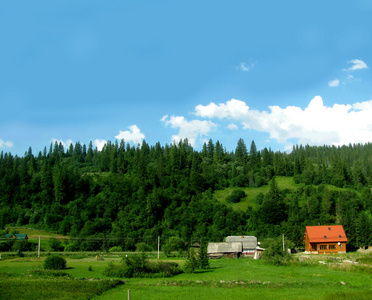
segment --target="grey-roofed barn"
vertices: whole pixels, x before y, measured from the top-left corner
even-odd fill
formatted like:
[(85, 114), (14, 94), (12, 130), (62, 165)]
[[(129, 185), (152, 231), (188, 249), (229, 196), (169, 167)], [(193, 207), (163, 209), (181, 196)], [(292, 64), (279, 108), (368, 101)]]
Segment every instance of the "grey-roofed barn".
[(242, 244), (241, 242), (233, 243), (224, 242), (222, 243), (209, 243), (208, 246), (207, 250), (208, 256), (213, 257), (219, 257), (223, 256), (234, 257), (239, 257), (242, 252)]
[(242, 243), (242, 254), (245, 255), (253, 255), (258, 245), (257, 238), (254, 236), (229, 236), (226, 238), (226, 242), (230, 243), (234, 243), (238, 242)]

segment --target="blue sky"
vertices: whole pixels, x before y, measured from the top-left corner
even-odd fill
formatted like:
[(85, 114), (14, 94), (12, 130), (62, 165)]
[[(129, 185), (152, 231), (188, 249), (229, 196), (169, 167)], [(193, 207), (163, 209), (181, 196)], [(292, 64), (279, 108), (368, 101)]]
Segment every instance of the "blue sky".
[(22, 156), (31, 145), (35, 155), (56, 140), (66, 144), (79, 142), (87, 144), (91, 141), (99, 148), (108, 140), (122, 139), (135, 145), (145, 139), (151, 146), (159, 141), (163, 146), (186, 136), (196, 149), (201, 149), (204, 140), (220, 141), (228, 150), (234, 150), (239, 138), (244, 138), (248, 147), (253, 139), (258, 148), (270, 147), (274, 150), (290, 150), (293, 144), (336, 145), (372, 142), (372, 75), (371, 71), (372, 35), (372, 4), (368, 1), (163, 1), (65, 1), (1, 1), (0, 9), (0, 150)]

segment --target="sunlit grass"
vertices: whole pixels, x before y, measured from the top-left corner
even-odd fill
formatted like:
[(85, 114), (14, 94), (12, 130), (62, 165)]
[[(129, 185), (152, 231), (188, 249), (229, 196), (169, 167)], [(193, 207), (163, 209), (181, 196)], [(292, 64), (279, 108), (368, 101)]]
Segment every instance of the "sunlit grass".
[[(199, 270), (195, 273), (189, 274), (184, 273), (170, 278), (137, 278), (123, 279), (125, 283), (109, 290), (93, 299), (125, 299), (130, 288), (132, 299), (211, 299), (215, 300), (224, 299), (252, 299), (256, 298), (265, 299), (354, 299), (367, 299), (372, 296), (372, 273), (367, 271), (366, 263), (370, 269), (370, 262), (368, 254), (352, 253), (347, 253), (342, 255), (322, 256), (302, 256), (301, 261), (294, 256), (294, 262), (286, 266), (276, 266), (270, 265), (261, 260), (245, 259), (222, 259), (210, 260), (211, 269)], [(1, 288), (14, 288), (18, 289), (22, 287), (32, 290), (49, 285), (43, 291), (43, 298), (58, 299), (58, 289), (70, 288), (78, 291), (79, 283), (87, 288), (91, 278), (96, 283), (103, 279), (109, 279), (103, 275), (103, 271), (111, 261), (120, 262), (123, 255), (114, 255), (108, 254), (101, 260), (96, 259), (94, 255), (89, 255), (82, 258), (66, 257), (68, 268), (64, 270), (71, 278), (61, 278), (62, 282), (58, 278), (45, 280), (30, 277), (29, 274), (37, 274), (29, 271), (42, 268), (44, 258), (19, 258), (0, 260)], [(365, 264), (356, 264), (342, 263), (344, 259), (354, 262), (363, 261)], [(183, 266), (185, 259), (177, 259), (176, 262)], [(81, 279), (81, 283), (71, 282), (74, 278)], [(66, 299), (73, 294), (66, 294)], [(79, 297), (86, 300), (84, 295)], [(27, 282), (21, 285), (23, 281)]]
[[(258, 188), (252, 187), (237, 188), (237, 187), (222, 189), (224, 190), (218, 190), (214, 192), (214, 197), (220, 202), (227, 205), (229, 207), (231, 207), (236, 210), (241, 210), (245, 211), (249, 206), (256, 209), (257, 205), (255, 200), (260, 193), (266, 194), (270, 189), (269, 185), (265, 185)], [(293, 181), (293, 177), (279, 176), (275, 178), (278, 186), (281, 189), (298, 189), (301, 185), (296, 185)], [(237, 203), (226, 203), (226, 197), (235, 189), (240, 189), (244, 191), (247, 195), (241, 202)]]

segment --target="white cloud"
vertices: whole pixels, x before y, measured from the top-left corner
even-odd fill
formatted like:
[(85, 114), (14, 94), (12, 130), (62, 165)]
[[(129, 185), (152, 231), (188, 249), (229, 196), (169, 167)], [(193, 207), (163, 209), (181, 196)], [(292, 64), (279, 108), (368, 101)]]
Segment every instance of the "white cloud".
[(372, 100), (351, 105), (344, 105), (336, 104), (331, 107), (325, 106), (321, 97), (316, 95), (310, 102), (308, 106), (304, 109), (294, 106), (290, 106), (283, 108), (276, 106), (269, 106), (270, 112), (264, 111), (250, 110), (248, 105), (242, 101), (234, 99), (217, 105), (213, 103), (205, 106), (199, 105), (195, 108), (195, 113), (202, 117), (227, 119), (241, 122), (244, 129), (251, 129), (269, 133), (271, 139), (275, 139), (280, 143), (284, 144), (286, 149), (291, 147), (290, 140), (297, 139), (298, 143), (314, 145), (340, 145), (352, 143), (365, 143), (372, 142)]
[(365, 69), (368, 68), (367, 64), (363, 61), (359, 59), (356, 59), (348, 61), (349, 65), (351, 62), (352, 66), (345, 70), (349, 71), (353, 71), (361, 69)]
[(232, 123), (230, 123), (227, 127), (228, 129), (233, 130), (237, 130), (238, 128), (238, 126), (236, 124)]
[(145, 139), (145, 135), (139, 131), (141, 130), (136, 126), (138, 125), (133, 125), (128, 127), (131, 130), (127, 131), (119, 131), (119, 133), (115, 138), (120, 140), (123, 139), (124, 139), (125, 142), (131, 142), (135, 144), (141, 144), (144, 139)]
[(169, 118), (166, 114), (161, 120), (166, 126), (170, 125), (172, 129), (173, 128), (179, 128), (179, 133), (172, 136), (172, 142), (177, 142), (186, 138), (187, 138), (189, 142), (193, 147), (197, 143), (198, 139), (203, 137), (208, 136), (209, 132), (217, 125), (209, 121), (194, 120), (188, 121), (182, 116), (172, 116)]
[(3, 141), (1, 138), (0, 140), (0, 148), (9, 148), (13, 147), (13, 143), (9, 141)]
[(222, 103), (218, 104), (211, 103), (206, 106), (200, 105), (196, 106), (195, 111), (195, 115), (202, 117), (212, 118), (216, 117), (220, 119), (225, 118), (240, 119), (249, 114), (249, 108), (244, 101), (233, 99), (226, 102), (226, 104)]
[(54, 145), (56, 141), (59, 145), (61, 143), (62, 145), (65, 149), (69, 147), (71, 143), (72, 145), (73, 143), (74, 142), (70, 139), (69, 139), (65, 141), (64, 141), (60, 139), (58, 139), (52, 138), (51, 140)]
[(336, 80), (329, 81), (328, 85), (331, 87), (335, 87), (339, 86), (340, 82), (338, 79), (334, 79)]
[(247, 72), (251, 70), (255, 65), (252, 63), (251, 62), (248, 66), (245, 62), (241, 62), (243, 63), (239, 63), (241, 64), (237, 67), (236, 68), (244, 72)]
[(103, 140), (97, 139), (95, 139), (93, 143), (96, 147), (98, 151), (101, 151), (107, 142), (106, 140), (102, 139)]

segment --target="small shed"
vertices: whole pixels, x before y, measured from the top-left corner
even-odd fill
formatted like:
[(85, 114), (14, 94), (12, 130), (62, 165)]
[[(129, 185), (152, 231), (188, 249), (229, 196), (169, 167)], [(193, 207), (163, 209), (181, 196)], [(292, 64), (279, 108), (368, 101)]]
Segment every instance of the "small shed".
[(208, 245), (207, 252), (209, 257), (212, 258), (219, 258), (223, 256), (231, 258), (238, 258), (241, 254), (243, 250), (243, 247), (241, 242), (225, 242), (221, 243), (209, 243)]
[(226, 242), (233, 243), (238, 242), (242, 243), (242, 254), (243, 256), (250, 255), (254, 255), (255, 252), (258, 245), (257, 238), (254, 236), (229, 236), (226, 238)]
[(325, 226), (306, 226), (304, 235), (305, 251), (311, 254), (319, 254), (342, 253), (346, 253), (346, 243), (348, 240), (342, 225), (327, 225)]
[(28, 238), (27, 234), (5, 234), (5, 238), (9, 239), (22, 240), (27, 240)]
[(254, 259), (261, 259), (262, 253), (262, 252), (266, 250), (258, 246), (257, 247), (255, 250), (254, 255)]

